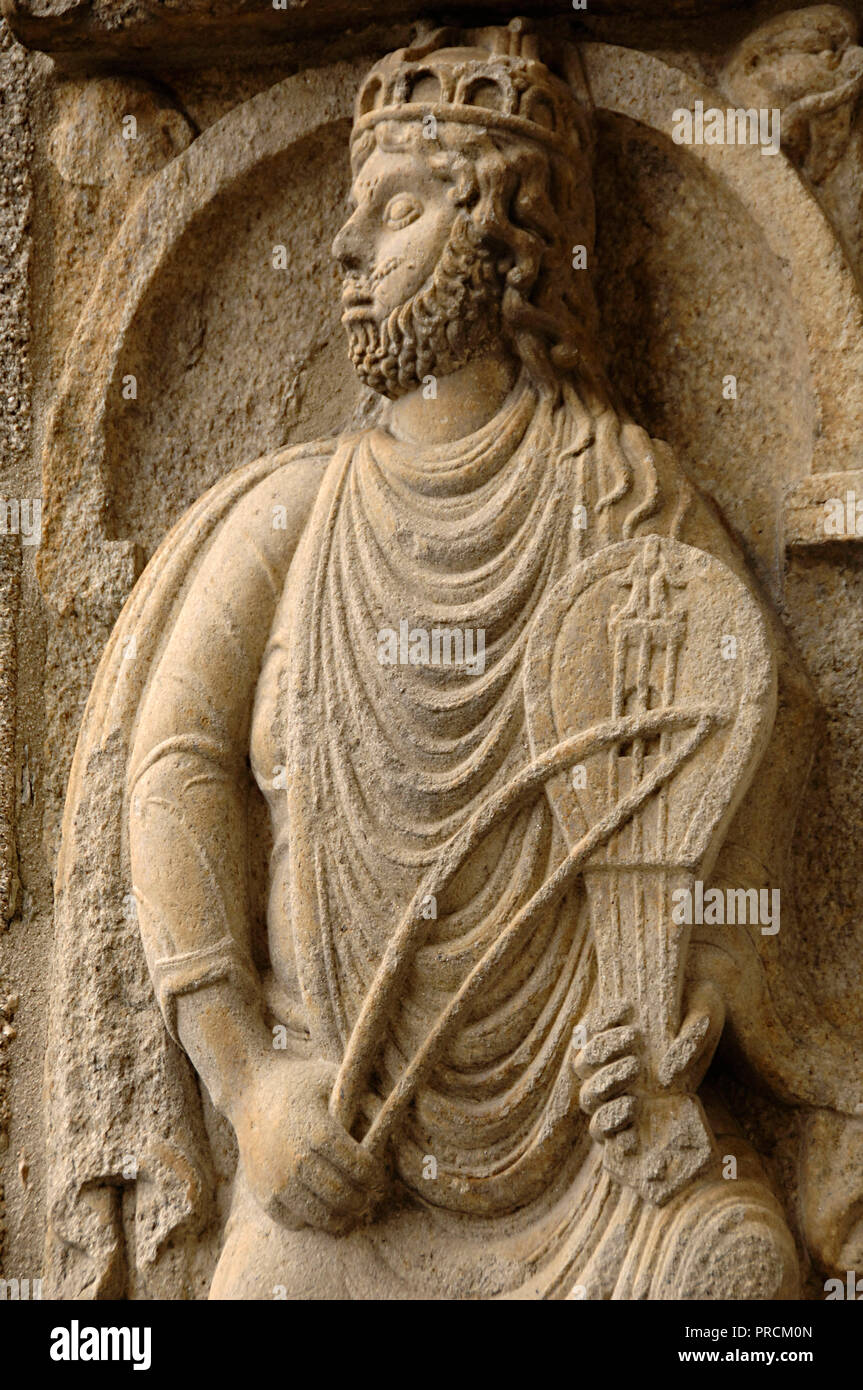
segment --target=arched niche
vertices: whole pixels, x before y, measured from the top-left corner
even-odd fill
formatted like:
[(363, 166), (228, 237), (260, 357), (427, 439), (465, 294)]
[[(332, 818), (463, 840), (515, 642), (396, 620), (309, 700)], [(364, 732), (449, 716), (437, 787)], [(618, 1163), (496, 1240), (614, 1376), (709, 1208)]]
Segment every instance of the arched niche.
[[(354, 93), (369, 60), (363, 59), (292, 76), (234, 109), (155, 176), (128, 212), (106, 258), (69, 351), (47, 432), (41, 579), (55, 611), (91, 611), (109, 620), (129, 591), (142, 562), (194, 497), (240, 462), (286, 443), (332, 433), (364, 408), (338, 325), (338, 284), (328, 247), (343, 215), (348, 182), (347, 137)], [(598, 119), (598, 235), (596, 276), (612, 373), (637, 416), (653, 432), (669, 439), (699, 481), (716, 497), (767, 583), (779, 586), (782, 494), (789, 485), (813, 472), (856, 463), (863, 420), (863, 342), (861, 308), (852, 275), (818, 206), (783, 156), (766, 157), (755, 147), (677, 147), (670, 138), (674, 109), (723, 101), (656, 57), (608, 45), (584, 44), (581, 52)], [(723, 383), (736, 377), (737, 400), (723, 396)]]

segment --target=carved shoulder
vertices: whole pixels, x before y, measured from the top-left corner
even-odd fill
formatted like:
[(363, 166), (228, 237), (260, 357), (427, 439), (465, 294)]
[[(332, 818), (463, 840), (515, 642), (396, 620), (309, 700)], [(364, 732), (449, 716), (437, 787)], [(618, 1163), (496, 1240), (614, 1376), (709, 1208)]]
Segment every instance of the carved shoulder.
[(270, 628), (290, 563), (334, 448), (329, 442), (285, 451), (281, 460), (274, 458), (272, 469), (233, 506), (198, 558), (173, 617), (143, 703), (131, 764), (136, 769), (159, 747), (182, 736), (212, 740), (224, 751), (224, 760), (234, 760), (245, 746), (252, 700)]
[(264, 561), (278, 572), (282, 582), (313, 505), (325, 471), (335, 448), (335, 441), (322, 441), (318, 443), (285, 450), (273, 458), (272, 470), (236, 504), (215, 536), (201, 566), (218, 573), (221, 565), (227, 562), (232, 576), (254, 569), (258, 562)]

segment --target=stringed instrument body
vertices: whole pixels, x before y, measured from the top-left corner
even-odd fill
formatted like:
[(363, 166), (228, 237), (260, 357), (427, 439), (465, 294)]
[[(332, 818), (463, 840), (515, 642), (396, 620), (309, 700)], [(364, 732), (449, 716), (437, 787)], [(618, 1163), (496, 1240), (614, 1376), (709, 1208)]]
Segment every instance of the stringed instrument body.
[(577, 843), (650, 780), (656, 787), (595, 851), (583, 868), (597, 968), (593, 1033), (625, 1017), (641, 1036), (643, 1073), (635, 1122), (604, 1141), (604, 1166), (614, 1177), (660, 1206), (706, 1168), (716, 1149), (698, 1097), (686, 1091), (674, 1072), (674, 1047), (679, 1039), (690, 928), (673, 920), (672, 904), (710, 872), (731, 819), (751, 781), (770, 734), (776, 709), (776, 669), (765, 623), (755, 598), (729, 568), (713, 557), (673, 539), (653, 536), (619, 543), (582, 562), (557, 585), (538, 616), (527, 653), (526, 707), (534, 757), (581, 732), (627, 723), (628, 735), (608, 746), (602, 739), (578, 766), (549, 778), (545, 790), (569, 845)]

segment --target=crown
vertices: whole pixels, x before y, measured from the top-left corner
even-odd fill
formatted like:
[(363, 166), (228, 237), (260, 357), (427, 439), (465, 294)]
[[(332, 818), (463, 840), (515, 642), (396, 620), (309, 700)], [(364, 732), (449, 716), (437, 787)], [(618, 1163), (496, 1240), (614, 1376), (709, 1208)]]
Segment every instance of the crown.
[(352, 142), (381, 121), (421, 121), (431, 113), (437, 122), (453, 122), (526, 136), (570, 158), (589, 152), (591, 139), (589, 116), (568, 84), (555, 75), (540, 57), (539, 40), (523, 20), (513, 20), (507, 28), (484, 28), (463, 35), (449, 29), (436, 30), (413, 45), (389, 54), (370, 70), (357, 95)]

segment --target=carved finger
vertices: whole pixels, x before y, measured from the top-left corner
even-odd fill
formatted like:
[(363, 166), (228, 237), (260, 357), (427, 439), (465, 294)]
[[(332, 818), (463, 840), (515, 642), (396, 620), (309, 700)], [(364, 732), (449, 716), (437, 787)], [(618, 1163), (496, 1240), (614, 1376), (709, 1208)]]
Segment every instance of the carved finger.
[(642, 1067), (638, 1058), (625, 1057), (603, 1067), (580, 1088), (580, 1105), (586, 1113), (593, 1114), (600, 1106), (630, 1085), (638, 1078)]
[(367, 1206), (367, 1194), (353, 1179), (325, 1157), (317, 1153), (310, 1152), (304, 1155), (299, 1165), (298, 1174), (300, 1181), (312, 1192), (323, 1201), (334, 1216), (357, 1215)]
[(277, 1194), (267, 1206), (268, 1214), (278, 1221), (286, 1214), (313, 1228), (336, 1234), (342, 1229), (342, 1221), (333, 1215), (326, 1203), (296, 1176), (281, 1193)]
[(632, 1005), (626, 1000), (620, 1000), (593, 1010), (591, 1017), (591, 1031), (594, 1037), (613, 1028), (629, 1023), (632, 1016)]
[(335, 1124), (321, 1141), (312, 1144), (312, 1150), (333, 1163), (363, 1189), (379, 1189), (383, 1187), (384, 1178), (381, 1160), (353, 1138), (341, 1125)]
[[(703, 1072), (708, 1065), (719, 1039), (724, 1024), (725, 1014), (724, 1003), (716, 987), (709, 981), (697, 986), (692, 994), (691, 1005), (678, 1036), (667, 1050), (658, 1067), (658, 1078), (662, 1085), (671, 1086), (688, 1069), (699, 1067)], [(695, 1082), (698, 1078), (689, 1078)]]
[(702, 1050), (710, 1027), (710, 1017), (705, 1014), (690, 1019), (681, 1032), (665, 1053), (658, 1067), (658, 1080), (665, 1086), (669, 1086), (679, 1077)]
[(592, 1117), (589, 1127), (590, 1134), (595, 1140), (600, 1141), (624, 1130), (631, 1125), (636, 1116), (638, 1108), (638, 1098), (630, 1095), (623, 1095), (601, 1106)]
[(632, 1026), (623, 1026), (608, 1030), (590, 1039), (574, 1058), (573, 1064), (577, 1074), (585, 1080), (589, 1078), (598, 1066), (602, 1066), (614, 1059), (634, 1052), (639, 1042), (638, 1030)]

